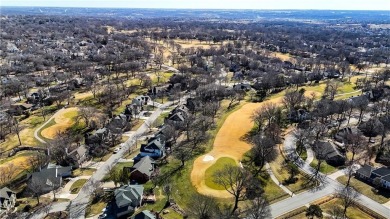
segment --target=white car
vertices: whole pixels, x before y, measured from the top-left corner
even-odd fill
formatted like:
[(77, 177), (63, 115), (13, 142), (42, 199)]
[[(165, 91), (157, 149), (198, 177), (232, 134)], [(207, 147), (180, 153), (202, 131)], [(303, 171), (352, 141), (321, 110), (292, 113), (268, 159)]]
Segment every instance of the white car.
[(119, 152), (121, 148), (115, 148), (113, 152), (114, 154)]

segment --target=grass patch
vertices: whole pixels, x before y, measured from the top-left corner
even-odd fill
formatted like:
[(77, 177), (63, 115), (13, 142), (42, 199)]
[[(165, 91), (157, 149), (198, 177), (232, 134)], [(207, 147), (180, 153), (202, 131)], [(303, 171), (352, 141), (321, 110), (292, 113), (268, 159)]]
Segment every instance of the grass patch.
[(92, 217), (96, 215), (100, 215), (102, 213), (103, 207), (104, 209), (107, 205), (107, 202), (103, 200), (102, 200), (98, 202), (90, 205), (86, 208), (86, 217)]
[[(328, 164), (324, 161), (321, 164), (320, 168), (320, 172), (321, 172), (325, 174), (328, 174), (333, 173), (339, 170), (337, 169), (339, 168), (330, 165)], [(313, 160), (310, 164), (311, 167), (316, 168), (318, 164), (318, 160), (317, 159), (313, 159)]]
[[(279, 182), (282, 182), (290, 177), (290, 175), (285, 165), (286, 165), (284, 158), (280, 153), (275, 160), (273, 162), (269, 163), (272, 171)], [(298, 179), (296, 183), (285, 185), (289, 190), (295, 193), (304, 191), (312, 187), (313, 185), (308, 184), (307, 179), (303, 174), (301, 171), (300, 173), (296, 175), (297, 179)]]
[(55, 119), (53, 118), (51, 118), (48, 123), (40, 128), (40, 129), (37, 133), (38, 137), (42, 139), (47, 142), (48, 141), (50, 141), (50, 139), (46, 138), (42, 135), (42, 131), (45, 129), (50, 127), (56, 124)]
[(144, 121), (142, 120), (135, 120), (133, 123), (133, 128), (132, 126), (131, 131), (135, 131), (138, 130), (139, 127), (141, 127)]
[[(359, 219), (363, 218), (367, 219), (372, 218), (371, 216), (365, 213), (361, 210), (358, 208), (354, 206), (347, 208), (347, 217), (350, 219)], [(337, 206), (343, 208), (341, 200), (340, 200), (336, 198), (332, 200), (321, 205), (320, 206), (324, 213), (326, 213), (331, 214), (333, 209)]]
[(86, 179), (79, 179), (75, 181), (72, 185), (70, 189), (70, 193), (73, 194), (78, 194), (80, 190), (88, 180)]
[(232, 165), (237, 166), (237, 163), (231, 158), (225, 157), (221, 157), (211, 166), (205, 171), (205, 185), (213, 189), (220, 190), (224, 190), (224, 187), (220, 185), (215, 183), (213, 180), (214, 179), (213, 176), (216, 172), (222, 170), (225, 166), (226, 165)]
[(81, 168), (77, 169), (72, 172), (72, 176), (74, 177), (81, 176), (89, 176), (93, 175), (93, 174), (96, 170), (97, 169), (87, 168)]
[(305, 147), (303, 147), (302, 153), (299, 155), (301, 159), (305, 161), (307, 158), (307, 151)]
[[(389, 201), (390, 196), (390, 192), (388, 191), (381, 190), (381, 191), (377, 193), (373, 187), (355, 178), (351, 178), (350, 185), (359, 192), (377, 202), (381, 204), (383, 204)], [(338, 181), (343, 184), (346, 184), (347, 180), (347, 176), (341, 176), (337, 178), (337, 182)]]
[(164, 124), (164, 119), (168, 116), (170, 112), (164, 112), (162, 113), (161, 113), (159, 117), (155, 120), (154, 125), (156, 127), (160, 126)]
[[(25, 198), (17, 199), (17, 203), (19, 204), (17, 207), (17, 211), (20, 212), (22, 212), (24, 208), (28, 205), (29, 205), (33, 208), (37, 207), (38, 205), (37, 199), (35, 198), (27, 197), (29, 198)], [(41, 205), (45, 205), (51, 202), (52, 200), (49, 198), (41, 197), (39, 198), (40, 204)], [(31, 208), (30, 212), (34, 212), (33, 211)]]
[(259, 178), (263, 189), (264, 189), (264, 194), (267, 200), (271, 203), (278, 201), (279, 201), (285, 198), (290, 197), (289, 194), (285, 193), (279, 186), (274, 183), (268, 174), (269, 173), (264, 172), (257, 178)]

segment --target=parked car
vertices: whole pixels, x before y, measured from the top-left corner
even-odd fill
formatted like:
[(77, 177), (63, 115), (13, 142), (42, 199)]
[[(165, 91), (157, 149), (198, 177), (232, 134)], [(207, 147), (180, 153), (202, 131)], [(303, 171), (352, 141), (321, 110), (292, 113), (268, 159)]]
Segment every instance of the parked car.
[(119, 152), (121, 148), (119, 147), (117, 148), (115, 148), (113, 152), (115, 154)]

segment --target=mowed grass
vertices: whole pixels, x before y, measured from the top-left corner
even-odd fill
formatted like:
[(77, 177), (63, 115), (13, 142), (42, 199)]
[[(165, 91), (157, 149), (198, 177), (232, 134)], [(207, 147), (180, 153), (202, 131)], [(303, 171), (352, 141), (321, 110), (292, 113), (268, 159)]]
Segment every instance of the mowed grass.
[(59, 113), (58, 113), (51, 119), (54, 120), (54, 125), (52, 121), (47, 124), (47, 127), (43, 129), (43, 127), (40, 132), (40, 133), (44, 138), (49, 139), (54, 139), (56, 135), (60, 132), (66, 131), (68, 129), (75, 124), (75, 121), (78, 114), (78, 108), (76, 107), (71, 107), (73, 108), (69, 108), (65, 109)]
[[(320, 166), (320, 172), (325, 173), (323, 174), (328, 174), (336, 172), (339, 169), (336, 167), (332, 166), (328, 164), (324, 161), (323, 161)], [(318, 164), (318, 160), (317, 159), (313, 159), (313, 160), (310, 164), (311, 167), (316, 168)]]
[(214, 175), (215, 173), (224, 169), (226, 165), (235, 166), (237, 166), (237, 164), (234, 159), (226, 157), (221, 157), (211, 166), (206, 170), (205, 175), (205, 182), (206, 186), (210, 187), (210, 188), (218, 190), (224, 190), (225, 188), (221, 185), (218, 184), (214, 182)]
[[(352, 219), (369, 219), (374, 218), (369, 215), (365, 213), (361, 210), (358, 208), (354, 206), (347, 208), (347, 218)], [(325, 203), (321, 205), (320, 206), (323, 211), (323, 213), (331, 214), (335, 207), (339, 207), (343, 209), (342, 203), (340, 199), (335, 198), (330, 201)]]
[(78, 194), (78, 193), (80, 190), (88, 180), (86, 179), (80, 179), (76, 180), (71, 186), (70, 191), (71, 194)]
[(101, 214), (104, 207), (105, 208), (107, 206), (107, 202), (103, 200), (100, 201), (94, 204), (89, 205), (86, 209), (86, 215), (84, 216), (88, 217), (91, 217)]
[(79, 168), (74, 170), (73, 169), (72, 175), (73, 177), (82, 176), (89, 176), (93, 175), (93, 174), (96, 170), (97, 169), (87, 168)]
[[(280, 153), (275, 160), (269, 164), (273, 173), (278, 180), (278, 181), (282, 183), (282, 182), (290, 177), (290, 175), (285, 164), (284, 158)], [(311, 187), (308, 185), (307, 184), (307, 180), (305, 176), (301, 173), (300, 173), (296, 175), (298, 179), (296, 183), (285, 185), (289, 190), (295, 193), (297, 192), (301, 192)]]
[[(383, 204), (389, 201), (390, 196), (390, 192), (386, 191), (380, 191), (379, 193), (375, 192), (375, 189), (369, 185), (355, 178), (351, 178), (350, 185), (359, 192), (377, 202), (381, 204)], [(347, 176), (341, 176), (337, 178), (337, 182), (338, 181), (343, 184), (347, 184), (346, 183), (348, 179)]]

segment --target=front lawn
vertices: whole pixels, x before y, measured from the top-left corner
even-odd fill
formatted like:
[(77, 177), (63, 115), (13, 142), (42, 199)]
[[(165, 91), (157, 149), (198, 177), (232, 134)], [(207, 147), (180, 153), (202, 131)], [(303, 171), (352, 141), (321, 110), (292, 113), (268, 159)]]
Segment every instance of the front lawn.
[(78, 193), (80, 190), (88, 180), (86, 179), (79, 179), (75, 181), (72, 185), (70, 189), (70, 193), (73, 194), (78, 194)]
[[(369, 215), (365, 213), (361, 210), (358, 208), (354, 206), (347, 208), (347, 217), (350, 219), (360, 219), (364, 218), (365, 219), (369, 219), (374, 218)], [(321, 205), (320, 206), (323, 211), (323, 213), (331, 214), (335, 207), (343, 208), (341, 200), (340, 200), (336, 198), (330, 201), (325, 203)]]
[(217, 184), (213, 181), (214, 177), (213, 176), (215, 173), (216, 172), (223, 169), (226, 165), (232, 165), (236, 166), (237, 164), (234, 159), (227, 157), (221, 157), (211, 166), (205, 171), (205, 184), (210, 188), (218, 190), (224, 190), (224, 187), (218, 184)]
[[(330, 165), (328, 164), (324, 161), (321, 164), (320, 168), (320, 172), (321, 172), (325, 174), (330, 174), (335, 172), (338, 171), (338, 168)], [(314, 159), (310, 164), (310, 165), (312, 168), (316, 168), (318, 164), (318, 160), (316, 159)]]
[[(364, 182), (360, 181), (360, 180), (355, 178), (351, 178), (350, 185), (359, 192), (377, 202), (381, 204), (383, 204), (389, 201), (390, 196), (390, 192), (388, 191), (380, 191), (380, 193), (377, 193), (374, 188)], [(337, 178), (337, 182), (338, 181), (343, 184), (346, 184), (348, 177), (346, 176), (341, 176)]]

